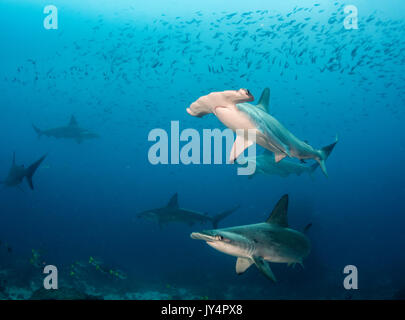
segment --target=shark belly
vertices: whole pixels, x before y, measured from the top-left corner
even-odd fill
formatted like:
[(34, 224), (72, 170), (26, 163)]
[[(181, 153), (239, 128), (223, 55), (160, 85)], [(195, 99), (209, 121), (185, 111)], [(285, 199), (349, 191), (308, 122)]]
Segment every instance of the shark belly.
[(220, 121), (227, 127), (234, 131), (239, 130), (257, 130), (256, 125), (250, 120), (248, 116), (241, 112), (236, 108), (231, 108), (217, 107), (215, 110), (215, 114)]
[(316, 160), (316, 159), (320, 158), (320, 154), (318, 150), (314, 149), (313, 147), (293, 136), (290, 140), (290, 144), (291, 156), (296, 158), (299, 159), (312, 159)]
[(251, 120), (248, 114), (235, 108), (227, 108), (217, 107), (215, 110), (215, 114), (220, 121), (227, 127), (236, 132), (239, 130), (244, 130), (243, 134), (245, 141), (250, 141), (249, 137), (249, 131), (254, 135), (255, 141), (251, 141), (255, 143), (272, 152), (277, 153), (284, 152), (283, 149), (284, 147), (282, 143), (278, 142), (276, 137), (274, 137), (274, 134), (270, 132), (262, 132), (258, 126)]

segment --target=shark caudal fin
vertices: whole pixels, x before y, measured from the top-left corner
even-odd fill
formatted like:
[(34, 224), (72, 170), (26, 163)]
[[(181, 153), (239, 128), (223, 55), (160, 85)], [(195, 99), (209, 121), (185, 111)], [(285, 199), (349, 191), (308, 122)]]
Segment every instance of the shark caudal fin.
[(214, 229), (216, 229), (218, 228), (218, 224), (219, 222), (227, 217), (240, 208), (240, 205), (238, 205), (233, 208), (222, 212), (219, 214), (212, 217), (212, 224)]
[(338, 137), (336, 135), (336, 141), (333, 143), (322, 148), (320, 151), (321, 158), (318, 161), (319, 165), (326, 176), (328, 176), (326, 168), (325, 162), (333, 150), (338, 141)]
[(34, 189), (33, 184), (32, 178), (35, 173), (37, 169), (44, 159), (45, 159), (46, 155), (45, 155), (31, 165), (26, 169), (26, 178), (29, 185), (32, 190)]
[(32, 124), (32, 126), (35, 132), (37, 133), (39, 139), (43, 134), (43, 132), (38, 128), (36, 126)]

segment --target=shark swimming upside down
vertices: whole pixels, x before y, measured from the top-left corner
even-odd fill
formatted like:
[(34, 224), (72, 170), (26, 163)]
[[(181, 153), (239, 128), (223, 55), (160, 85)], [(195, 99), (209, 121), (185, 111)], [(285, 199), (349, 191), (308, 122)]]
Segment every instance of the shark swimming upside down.
[[(297, 138), (269, 113), (269, 105), (270, 91), (267, 87), (263, 92), (257, 106), (249, 103), (255, 99), (247, 89), (231, 90), (220, 92), (213, 92), (200, 98), (190, 105), (187, 111), (191, 116), (201, 117), (207, 114), (213, 113), (224, 125), (236, 132), (236, 139), (233, 145), (230, 156), (230, 162), (233, 163), (244, 150), (255, 143), (274, 153), (275, 162), (277, 163), (286, 157), (292, 157), (302, 160), (309, 159), (313, 159), (318, 162), (324, 174), (327, 176), (325, 161), (329, 154), (328, 152), (330, 145), (324, 148), (316, 149), (304, 141)], [(254, 141), (249, 133), (249, 132), (254, 132)]]

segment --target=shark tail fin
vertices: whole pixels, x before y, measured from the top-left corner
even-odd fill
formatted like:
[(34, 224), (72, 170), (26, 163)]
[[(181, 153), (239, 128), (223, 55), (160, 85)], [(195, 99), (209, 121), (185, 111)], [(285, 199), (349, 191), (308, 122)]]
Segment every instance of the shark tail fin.
[(338, 141), (338, 137), (336, 135), (336, 141), (333, 143), (324, 147), (320, 150), (320, 154), (321, 156), (319, 160), (318, 161), (319, 165), (326, 176), (328, 176), (326, 168), (325, 162), (333, 150)]
[(212, 224), (214, 229), (217, 229), (218, 227), (219, 222), (227, 217), (237, 210), (239, 209), (240, 205), (238, 205), (233, 208), (222, 212), (217, 215), (213, 216), (212, 219)]
[(39, 128), (34, 125), (32, 125), (33, 129), (34, 129), (38, 136), (39, 139), (41, 137), (43, 133)]
[(321, 149), (322, 159), (325, 160), (327, 159), (333, 150), (338, 141), (338, 137), (336, 137), (336, 141), (333, 143), (324, 147)]
[(44, 159), (45, 159), (46, 155), (45, 155), (31, 165), (26, 169), (26, 178), (29, 185), (32, 190), (34, 189), (33, 184), (32, 178), (37, 169)]

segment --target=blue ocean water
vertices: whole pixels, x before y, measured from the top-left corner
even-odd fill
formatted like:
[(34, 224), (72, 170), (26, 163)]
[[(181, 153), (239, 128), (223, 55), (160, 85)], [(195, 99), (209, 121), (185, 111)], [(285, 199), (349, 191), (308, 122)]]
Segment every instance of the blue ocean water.
[[(405, 158), (403, 125), (405, 94), (405, 36), (404, 3), (398, 0), (306, 1), (192, 1), (178, 0), (137, 3), (128, 0), (112, 1), (52, 1), (58, 12), (58, 29), (44, 29), (44, 8), (49, 1), (4, 1), (0, 3), (1, 44), (0, 57), (0, 181), (7, 176), (15, 151), (17, 164), (29, 165), (47, 153), (46, 158), (35, 174), (33, 192), (24, 181), (19, 188), (0, 188), (0, 299), (28, 298), (42, 285), (44, 264), (58, 266), (60, 286), (113, 299), (159, 298), (164, 299), (392, 299), (404, 290), (405, 195), (403, 162)], [(236, 175), (236, 165), (151, 165), (147, 153), (154, 143), (147, 140), (150, 130), (161, 128), (170, 132), (171, 121), (179, 121), (180, 129), (225, 129), (213, 115), (198, 119), (187, 114), (186, 107), (208, 92), (249, 88), (257, 101), (264, 87), (271, 88), (270, 113), (298, 137), (319, 148), (333, 142), (337, 134), (340, 140), (327, 162), (328, 179), (318, 169), (314, 174), (288, 177), (258, 175), (252, 179)], [(289, 194), (289, 224), (300, 231), (309, 223), (312, 252), (304, 261), (304, 267), (270, 264), (279, 282), (271, 283), (254, 267), (239, 277), (235, 272), (235, 259), (190, 238), (190, 233), (212, 227), (208, 225), (169, 224), (161, 228), (158, 224), (136, 217), (141, 211), (164, 206), (177, 191), (181, 207), (213, 215), (237, 205), (241, 208), (219, 223), (221, 228), (265, 221), (282, 194)], [(44, 129), (67, 125), (73, 114), (81, 127), (100, 134), (100, 138), (81, 142), (37, 136), (31, 125)], [(343, 285), (346, 265), (356, 265), (359, 277), (358, 290), (346, 290)], [(358, 29), (344, 29), (345, 5), (358, 7)], [(110, 269), (124, 276), (110, 275)]]

